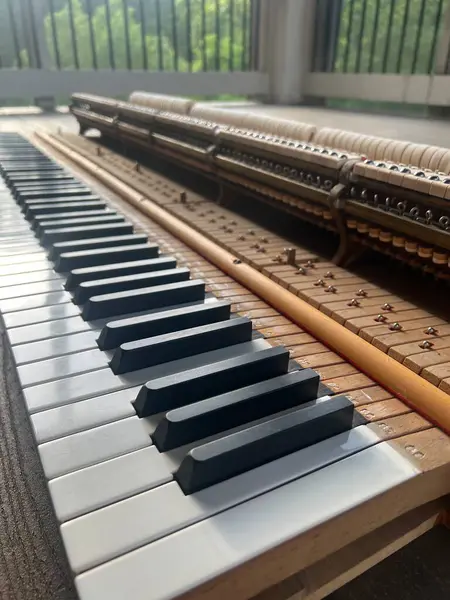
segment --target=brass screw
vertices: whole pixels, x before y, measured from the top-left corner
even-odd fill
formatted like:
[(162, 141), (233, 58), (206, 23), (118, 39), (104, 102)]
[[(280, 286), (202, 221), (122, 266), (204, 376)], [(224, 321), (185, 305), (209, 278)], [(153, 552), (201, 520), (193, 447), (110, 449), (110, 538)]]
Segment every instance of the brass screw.
[(261, 246), (257, 243), (254, 243), (250, 245), (250, 248), (259, 249), (260, 247)]
[(356, 293), (357, 296), (362, 297), (367, 297), (367, 295), (368, 295), (366, 291), (362, 289), (359, 289)]
[(316, 267), (315, 263), (311, 260), (309, 260), (307, 261), (305, 266), (312, 269)]
[(244, 235), (240, 235), (236, 238), (241, 241), (245, 241), (245, 239), (246, 239)]
[(390, 330), (393, 331), (402, 331), (403, 328), (402, 327), (400, 323), (396, 322), (393, 322), (389, 327)]
[(334, 274), (330, 271), (329, 271), (323, 276), (326, 278), (334, 279)]
[(268, 239), (265, 237), (260, 237), (260, 242), (263, 243), (268, 243)]
[(388, 303), (386, 303), (381, 306), (381, 309), (387, 311), (391, 311), (393, 310), (393, 306)]
[(325, 281), (322, 279), (318, 279), (314, 284), (314, 286), (321, 287), (325, 287), (326, 285)]
[(337, 292), (337, 288), (334, 286), (329, 286), (325, 288), (325, 292), (330, 293), (335, 293)]

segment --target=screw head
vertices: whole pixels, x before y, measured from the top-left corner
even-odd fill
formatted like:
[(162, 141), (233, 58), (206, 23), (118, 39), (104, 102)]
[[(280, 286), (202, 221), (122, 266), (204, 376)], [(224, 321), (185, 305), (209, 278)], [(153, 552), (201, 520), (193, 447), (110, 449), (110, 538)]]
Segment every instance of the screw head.
[(334, 286), (329, 286), (325, 288), (325, 292), (331, 293), (335, 293), (337, 292), (337, 288)]
[(320, 279), (315, 282), (314, 281), (314, 286), (321, 287), (325, 287), (326, 285), (325, 281), (322, 279)]
[(426, 350), (431, 349), (434, 345), (433, 343), (428, 340), (425, 340), (419, 343), (419, 347)]
[(335, 276), (334, 275), (331, 271), (327, 271), (329, 272), (326, 272), (324, 276), (325, 278), (334, 279)]
[(378, 317), (373, 318), (375, 319), (373, 320), (380, 323), (383, 323), (387, 321), (387, 317), (385, 315), (381, 314), (380, 314), (376, 316)]
[(433, 327), (429, 327), (425, 329), (424, 333), (428, 335), (436, 335), (438, 334), (438, 330)]
[(348, 306), (355, 307), (359, 307), (360, 305), (360, 301), (355, 298), (352, 298), (347, 304)]
[(393, 331), (402, 331), (403, 328), (401, 324), (397, 322), (393, 322), (389, 327), (390, 330)]
[(388, 303), (386, 303), (381, 306), (381, 309), (387, 311), (391, 311), (393, 310), (393, 306)]

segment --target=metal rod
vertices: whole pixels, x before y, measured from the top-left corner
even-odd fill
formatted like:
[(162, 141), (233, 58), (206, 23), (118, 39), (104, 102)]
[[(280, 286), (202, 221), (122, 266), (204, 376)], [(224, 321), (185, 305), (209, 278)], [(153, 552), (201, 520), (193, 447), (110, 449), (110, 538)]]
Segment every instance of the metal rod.
[[(176, 4), (175, 0), (171, 0), (171, 6), (172, 28), (172, 44), (174, 52), (173, 61), (173, 66), (175, 71), (179, 71), (178, 62), (179, 64), (178, 49), (177, 31), (176, 22)], [(159, 18), (159, 27), (159, 32), (161, 27), (160, 16)], [(159, 7), (159, 0), (156, 0), (158, 5)]]
[(333, 34), (333, 42), (331, 48), (331, 54), (329, 62), (327, 66), (327, 71), (331, 72), (335, 72), (337, 54), (339, 37), (342, 25), (343, 0), (335, 0), (333, 3), (333, 7), (335, 11), (334, 16), (333, 25), (334, 23)]
[(202, 49), (202, 70), (206, 72), (208, 64), (207, 58), (206, 35), (206, 10), (205, 1), (207, 0), (201, 0), (201, 27)]
[(14, 14), (11, 4), (11, 0), (7, 0), (6, 2), (11, 29), (13, 40), (15, 54), (18, 68), (21, 69), (22, 67), (22, 60), (20, 54), (20, 48), (18, 38), (17, 29), (15, 21)]
[(162, 48), (162, 43), (161, 20), (161, 7), (159, 3), (159, 0), (155, 0), (156, 22), (156, 34), (158, 38), (158, 69), (163, 72), (164, 68), (164, 58)]
[(437, 42), (439, 35), (443, 5), (443, 0), (439, 0), (435, 18), (434, 30), (433, 33), (432, 44), (430, 50), (428, 66), (427, 71), (430, 74), (434, 72), (434, 67), (436, 48)]
[(248, 8), (248, 4), (247, 0), (243, 0), (242, 5), (242, 41), (241, 64), (241, 70), (243, 71), (248, 70), (247, 55), (247, 31), (248, 23), (247, 25)]
[(146, 39), (146, 27), (145, 10), (143, 0), (139, 0), (140, 19), (141, 25), (141, 34), (142, 56), (142, 64), (143, 70), (148, 70), (148, 61)]
[(353, 21), (354, 5), (354, 0), (349, 0), (349, 14), (347, 31), (345, 36), (346, 40), (344, 59), (343, 71), (347, 73), (348, 67), (348, 63), (350, 50)]
[(389, 18), (388, 22), (388, 26), (384, 52), (382, 72), (385, 73), (387, 69), (388, 58), (389, 54), (391, 38), (392, 28), (393, 17), (395, 4), (395, 0), (391, 0), (390, 5)]
[(373, 66), (374, 58), (376, 50), (376, 43), (378, 34), (378, 30), (380, 7), (380, 0), (376, 0), (375, 9), (375, 15), (371, 42), (369, 62), (368, 69), (369, 73), (373, 73)]
[(188, 69), (191, 73), (192, 69), (192, 60), (193, 56), (192, 56), (191, 21), (191, 0), (185, 0), (186, 6), (186, 27), (187, 55)]
[(128, 0), (122, 0), (123, 6), (124, 25), (125, 41), (126, 58), (127, 64), (127, 69), (130, 70), (132, 69), (132, 63), (130, 43), (129, 30), (128, 7), (127, 8)]
[(111, 69), (115, 70), (116, 66), (115, 65), (115, 60), (113, 43), (111, 23), (111, 14), (109, 0), (105, 0), (105, 12), (107, 31), (108, 42), (109, 60), (110, 65)]
[(30, 16), (30, 23), (32, 39), (32, 43), (34, 48), (34, 54), (36, 58), (36, 66), (38, 69), (42, 68), (42, 64), (40, 52), (37, 35), (35, 25), (35, 16), (32, 4), (32, 0), (27, 0), (28, 8), (28, 12)]
[(92, 7), (91, 0), (86, 0), (86, 3), (88, 15), (88, 19), (89, 33), (92, 56), (93, 69), (98, 70), (97, 56), (95, 44), (95, 39), (92, 20), (92, 16), (93, 12)]
[(228, 62), (229, 70), (232, 71), (234, 70), (234, 7), (234, 0), (229, 0), (229, 53)]
[(74, 61), (75, 67), (78, 71), (80, 66), (79, 64), (79, 60), (77, 42), (76, 35), (74, 18), (73, 9), (73, 4), (72, 0), (68, 0), (68, 6), (69, 24), (71, 32), (72, 49), (72, 53)]
[(361, 61), (362, 47), (364, 33), (366, 16), (367, 4), (367, 0), (362, 0), (361, 22), (360, 27), (358, 44), (357, 51), (355, 67), (355, 72), (360, 72), (361, 65)]
[(220, 53), (221, 49), (220, 44), (220, 5), (219, 0), (216, 0), (215, 5), (215, 30), (216, 34), (215, 55), (215, 63), (216, 71), (221, 71)]
[(418, 20), (418, 25), (415, 42), (414, 50), (413, 59), (411, 67), (411, 73), (415, 73), (417, 68), (417, 63), (418, 59), (421, 40), (422, 33), (425, 8), (426, 0), (422, 0)]
[(404, 12), (401, 32), (400, 37), (400, 41), (398, 54), (397, 59), (396, 72), (399, 73), (401, 72), (402, 63), (403, 59), (403, 55), (406, 33), (408, 23), (410, 6), (410, 0), (406, 0), (405, 8)]

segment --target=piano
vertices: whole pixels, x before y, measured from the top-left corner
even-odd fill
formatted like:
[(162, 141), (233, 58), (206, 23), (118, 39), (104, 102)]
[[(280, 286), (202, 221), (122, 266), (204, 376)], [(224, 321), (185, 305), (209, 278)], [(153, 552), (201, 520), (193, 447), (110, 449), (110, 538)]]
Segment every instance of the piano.
[(160, 600), (179, 597), (248, 598), (298, 571), (326, 558), (379, 527), (449, 493), (450, 439), (416, 412), (389, 422), (371, 422), (370, 411), (358, 410), (358, 395), (372, 402), (370, 381), (343, 394), (328, 385), (314, 368), (305, 368), (253, 318), (233, 312), (231, 299), (213, 295), (202, 280), (141, 230), (109, 200), (18, 134), (0, 134), (0, 231), (0, 309), (53, 507), (80, 600)]

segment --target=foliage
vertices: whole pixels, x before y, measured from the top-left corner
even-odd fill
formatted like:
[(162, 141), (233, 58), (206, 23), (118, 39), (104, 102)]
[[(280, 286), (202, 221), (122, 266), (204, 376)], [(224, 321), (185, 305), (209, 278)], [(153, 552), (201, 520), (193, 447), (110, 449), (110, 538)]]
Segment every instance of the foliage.
[[(337, 43), (334, 70), (340, 72), (347, 71), (401, 73), (427, 73), (433, 69), (437, 43), (444, 21), (444, 15), (450, 4), (449, 0), (365, 0), (343, 0), (342, 5), (342, 12)], [(361, 53), (358, 70), (358, 53), (360, 48)], [(378, 23), (375, 29), (377, 9), (378, 11)]]
[[(147, 69), (154, 70), (200, 71), (205, 66), (207, 70), (214, 70), (217, 66), (222, 70), (248, 68), (248, 53), (243, 51), (248, 47), (250, 19), (250, 0), (190, 0), (189, 4), (185, 0), (109, 0), (109, 2), (92, 2), (91, 26), (98, 68), (109, 68), (124, 69), (128, 68), (126, 32), (128, 30), (131, 65), (132, 69), (141, 69), (145, 66), (143, 47), (146, 51)], [(45, 37), (52, 64), (57, 66), (57, 51), (61, 69), (75, 68), (75, 62), (69, 5), (66, 1), (53, 15), (53, 21), (49, 13), (44, 19)], [(93, 53), (91, 43), (88, 6), (85, 0), (72, 0), (72, 9), (75, 42), (80, 69), (93, 68)], [(188, 42), (188, 29), (190, 30), (191, 51)], [(174, 22), (176, 31), (175, 40), (173, 34)], [(219, 36), (216, 30), (217, 21), (219, 25)], [(188, 19), (188, 4), (190, 8), (190, 19)], [(109, 12), (110, 31), (107, 25)], [(205, 11), (203, 21), (202, 12), (203, 6)], [(230, 66), (230, 52), (233, 58)], [(54, 33), (56, 38), (56, 44), (53, 40)]]

